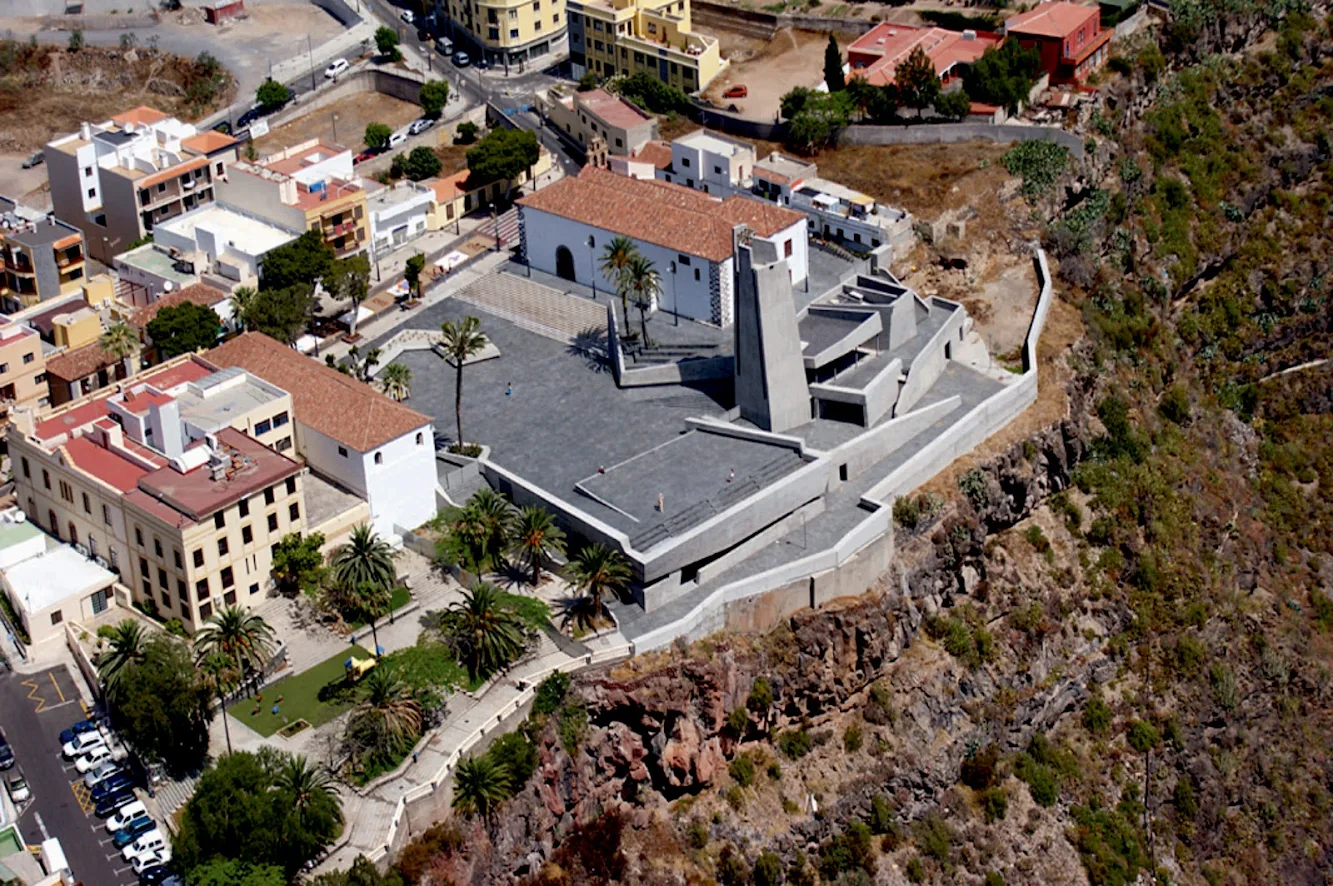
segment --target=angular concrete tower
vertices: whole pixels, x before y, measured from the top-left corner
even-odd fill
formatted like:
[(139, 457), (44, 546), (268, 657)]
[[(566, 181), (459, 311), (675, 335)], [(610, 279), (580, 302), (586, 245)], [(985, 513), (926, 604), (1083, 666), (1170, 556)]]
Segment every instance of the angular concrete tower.
[[(778, 258), (772, 244), (752, 240), (743, 231), (738, 233), (735, 255), (737, 274), (734, 321), (735, 391), (740, 417), (767, 431), (783, 432), (811, 421), (811, 402), (805, 371), (789, 272), (785, 261)], [(772, 255), (755, 254), (767, 246)]]

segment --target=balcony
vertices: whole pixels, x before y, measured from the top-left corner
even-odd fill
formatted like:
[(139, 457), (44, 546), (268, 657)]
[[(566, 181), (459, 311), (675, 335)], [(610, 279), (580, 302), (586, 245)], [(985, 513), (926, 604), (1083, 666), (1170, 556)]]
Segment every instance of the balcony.
[(84, 257), (80, 252), (72, 256), (67, 253), (56, 253), (56, 264), (62, 269), (68, 268), (72, 265), (82, 264), (84, 261)]

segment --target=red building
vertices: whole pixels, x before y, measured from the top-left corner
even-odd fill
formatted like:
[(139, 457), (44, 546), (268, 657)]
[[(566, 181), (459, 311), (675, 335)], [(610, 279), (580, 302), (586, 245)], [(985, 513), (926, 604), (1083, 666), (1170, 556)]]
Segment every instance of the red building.
[(947, 85), (960, 75), (963, 67), (972, 64), (988, 49), (998, 46), (1003, 37), (997, 34), (972, 31), (955, 32), (935, 27), (924, 28), (881, 22), (849, 46), (847, 52), (850, 76), (863, 78), (873, 85), (885, 85), (893, 82), (896, 68), (919, 46), (928, 56), (943, 84)]
[(1099, 7), (1087, 6), (1061, 0), (1061, 2), (1044, 2), (1028, 12), (1009, 18), (1005, 23), (1005, 35), (1015, 38), (1024, 49), (1035, 48), (1039, 51), (1041, 69), (1049, 74), (1052, 85), (1082, 82), (1095, 70), (1105, 63), (1109, 56), (1109, 44), (1113, 32), (1101, 30)]

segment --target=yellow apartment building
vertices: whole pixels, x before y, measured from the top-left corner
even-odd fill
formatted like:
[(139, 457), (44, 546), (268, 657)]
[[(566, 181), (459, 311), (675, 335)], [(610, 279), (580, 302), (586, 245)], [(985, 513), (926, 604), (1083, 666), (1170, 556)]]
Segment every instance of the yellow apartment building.
[(468, 43), (457, 48), (476, 53), (492, 64), (522, 67), (528, 62), (546, 55), (562, 46), (566, 33), (566, 0), (445, 0), (438, 0), (438, 7), (447, 16), (453, 40)]
[(645, 72), (688, 93), (695, 93), (705, 88), (725, 66), (717, 39), (691, 29), (689, 0), (568, 0), (570, 58), (576, 78), (589, 71), (602, 78)]
[(0, 323), (0, 426), (8, 422), (11, 410), (17, 408), (44, 409), (49, 402), (44, 355), (39, 333), (28, 326), (3, 319)]
[(85, 275), (85, 255), (83, 235), (79, 229), (0, 195), (0, 308), (10, 314), (43, 301), (78, 291)]

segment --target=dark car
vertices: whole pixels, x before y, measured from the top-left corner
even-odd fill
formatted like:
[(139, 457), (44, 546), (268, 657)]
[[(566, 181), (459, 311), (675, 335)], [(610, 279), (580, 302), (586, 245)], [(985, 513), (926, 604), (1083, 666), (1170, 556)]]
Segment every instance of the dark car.
[(0, 734), (0, 769), (9, 769), (14, 765), (15, 759), (12, 749), (2, 734)]
[(92, 720), (83, 720), (74, 724), (69, 728), (62, 731), (59, 736), (61, 747), (71, 742), (79, 735), (97, 730), (97, 726)]
[(93, 801), (97, 802), (104, 798), (133, 788), (134, 784), (133, 780), (128, 773), (121, 772), (110, 777), (99, 783), (91, 789), (90, 794)]
[(95, 815), (100, 818), (105, 818), (127, 804), (136, 800), (136, 796), (132, 790), (126, 789), (122, 792), (107, 796), (96, 802), (94, 810)]
[(184, 881), (169, 868), (165, 865), (159, 865), (144, 869), (139, 875), (139, 881), (146, 886), (184, 886)]
[(115, 848), (120, 849), (137, 839), (141, 835), (157, 827), (156, 822), (145, 814), (134, 819), (127, 825), (114, 833), (113, 844)]

